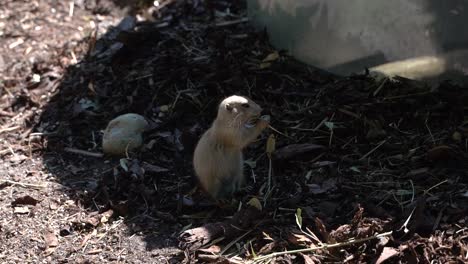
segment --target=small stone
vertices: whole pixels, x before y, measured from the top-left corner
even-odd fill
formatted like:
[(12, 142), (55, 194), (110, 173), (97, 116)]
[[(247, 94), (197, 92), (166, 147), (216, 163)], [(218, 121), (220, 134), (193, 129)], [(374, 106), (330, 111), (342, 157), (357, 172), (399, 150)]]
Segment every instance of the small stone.
[(142, 134), (148, 127), (148, 123), (143, 116), (137, 114), (129, 113), (117, 117), (109, 122), (107, 127), (104, 132), (103, 139), (103, 147), (104, 153), (112, 155), (120, 156), (124, 156), (126, 152), (140, 148), (143, 142)]

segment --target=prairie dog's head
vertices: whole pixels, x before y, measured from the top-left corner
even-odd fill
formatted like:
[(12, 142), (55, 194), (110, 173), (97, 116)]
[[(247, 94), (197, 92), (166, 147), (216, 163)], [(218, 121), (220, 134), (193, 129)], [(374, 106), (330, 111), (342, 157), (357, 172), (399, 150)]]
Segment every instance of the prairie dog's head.
[(218, 119), (228, 122), (230, 126), (234, 126), (238, 127), (248, 125), (254, 122), (259, 118), (262, 111), (261, 107), (249, 98), (241, 96), (234, 95), (224, 99), (220, 104), (218, 111)]

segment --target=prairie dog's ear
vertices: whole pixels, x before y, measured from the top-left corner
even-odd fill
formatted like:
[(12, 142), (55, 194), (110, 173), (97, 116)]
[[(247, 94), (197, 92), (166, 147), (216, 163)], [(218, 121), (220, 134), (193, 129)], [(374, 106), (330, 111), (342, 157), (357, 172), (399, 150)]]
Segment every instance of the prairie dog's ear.
[(228, 103), (225, 105), (225, 107), (227, 111), (236, 113), (237, 111), (237, 110), (232, 104)]

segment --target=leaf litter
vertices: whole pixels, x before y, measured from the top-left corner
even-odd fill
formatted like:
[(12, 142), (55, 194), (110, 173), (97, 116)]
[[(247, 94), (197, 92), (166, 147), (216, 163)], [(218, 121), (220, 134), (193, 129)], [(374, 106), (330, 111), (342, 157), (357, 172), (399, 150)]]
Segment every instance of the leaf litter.
[[(467, 192), (466, 102), (468, 95), (466, 87), (447, 81), (433, 86), (401, 78), (379, 82), (365, 74), (345, 78), (334, 76), (296, 61), (285, 53), (272, 48), (264, 32), (254, 30), (246, 21), (246, 3), (222, 1), (162, 1), (161, 8), (152, 8), (151, 23), (140, 20), (145, 4), (135, 9), (137, 16), (118, 19), (109, 14), (110, 1), (75, 1), (73, 18), (65, 19), (71, 11), (68, 5), (58, 5), (53, 16), (36, 25), (51, 30), (42, 38), (14, 19), (8, 10), (22, 10), (35, 17), (33, 10), (49, 10), (49, 2), (23, 4), (8, 0), (0, 6), (14, 29), (52, 47), (43, 54), (22, 36), (6, 30), (7, 41), (0, 43), (1, 48), (31, 55), (36, 60), (15, 62), (12, 52), (2, 53), (3, 61), (0, 106), (0, 130), (4, 138), (0, 143), (2, 192), (13, 190), (20, 192), (14, 197), (32, 197), (15, 201), (2, 193), (1, 205), (19, 205), (16, 212), (3, 212), (10, 222), (1, 223), (0, 245), (11, 245), (19, 260), (38, 258), (32, 245), (26, 253), (19, 249), (28, 242), (14, 238), (15, 231), (8, 223), (26, 221), (35, 232), (49, 229), (38, 222), (52, 213), (42, 200), (53, 201), (54, 230), (44, 234), (48, 261), (68, 261), (58, 250), (103, 262), (126, 259), (137, 263), (144, 257), (180, 263), (194, 261), (243, 263), (269, 261), (296, 263), (352, 262), (357, 263), (421, 262), (462, 263), (468, 261)], [(254, 165), (247, 170), (248, 184), (236, 197), (237, 204), (219, 208), (197, 189), (191, 166), (191, 156), (198, 138), (214, 118), (217, 102), (231, 94), (249, 95), (272, 116), (272, 129), (263, 134), (244, 154)], [(145, 145), (139, 152), (130, 152), (125, 159), (100, 158), (102, 131), (112, 118), (130, 111), (149, 118), (151, 129), (145, 132)], [(60, 38), (56, 31), (74, 27), (73, 23), (81, 24), (83, 35)], [(138, 234), (147, 245), (116, 246), (114, 239), (129, 241)], [(166, 250), (148, 252), (152, 243)], [(53, 189), (54, 184), (42, 185), (54, 181), (63, 186), (62, 190)], [(95, 16), (96, 20), (80, 19), (86, 16)], [(28, 174), (25, 170), (47, 172)], [(69, 174), (66, 168), (78, 168)], [(54, 234), (63, 234), (63, 241)], [(40, 167), (35, 159), (44, 161)]]

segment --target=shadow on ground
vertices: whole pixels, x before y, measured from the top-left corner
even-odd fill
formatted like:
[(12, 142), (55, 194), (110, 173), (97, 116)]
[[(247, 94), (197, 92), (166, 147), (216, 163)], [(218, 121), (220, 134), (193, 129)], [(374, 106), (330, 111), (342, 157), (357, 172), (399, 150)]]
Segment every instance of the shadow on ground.
[[(463, 100), (467, 94), (462, 89), (446, 84), (434, 93), (426, 86), (403, 79), (401, 83), (378, 84), (366, 76), (339, 78), (315, 71), (281, 54), (276, 56), (262, 32), (255, 32), (240, 20), (244, 7), (238, 3), (233, 4), (221, 3), (220, 11), (229, 6), (231, 12), (214, 21), (205, 6), (195, 1), (175, 4), (163, 12), (162, 19), (152, 23), (137, 23), (130, 17), (124, 18), (117, 27), (96, 39), (92, 35), (75, 48), (75, 53), (84, 55), (83, 59), (68, 68), (61, 79), (51, 76), (42, 83), (57, 84), (54, 97), (44, 111), (34, 131), (46, 136), (46, 148), (43, 159), (48, 171), (63, 185), (63, 190), (74, 197), (82, 210), (80, 216), (71, 220), (70, 232), (90, 232), (106, 223), (109, 217), (114, 221), (123, 216), (122, 226), (112, 226), (111, 230), (121, 230), (123, 235), (135, 240), (135, 248), (145, 248), (149, 256), (160, 255), (177, 262), (184, 257), (177, 248), (177, 235), (184, 227), (222, 220), (233, 212), (216, 210), (202, 204), (203, 195), (193, 191), (196, 183), (192, 177), (191, 156), (197, 138), (214, 117), (216, 105), (224, 96), (239, 93), (255, 98), (274, 118), (272, 125), (288, 136), (278, 135), (277, 148), (299, 143), (324, 146), (317, 152), (296, 149), (275, 163), (272, 199), (266, 210), (274, 213), (276, 227), (295, 226), (294, 212), (297, 207), (304, 207), (304, 222), (311, 224), (316, 217), (323, 218), (330, 230), (351, 221), (352, 214), (361, 203), (369, 216), (392, 220), (388, 225), (378, 227), (379, 232), (402, 223), (408, 216), (417, 198), (426, 196), (426, 191), (432, 189), (440, 203), (429, 203), (427, 210), (417, 215), (412, 231), (429, 236), (432, 227), (463, 220), (464, 207), (449, 208), (446, 218), (437, 220), (438, 206), (449, 201), (463, 205), (460, 192), (452, 187), (466, 188), (466, 165), (461, 160), (466, 157), (465, 135), (461, 127), (463, 120)], [(124, 159), (97, 157), (92, 153), (101, 153), (101, 132), (112, 118), (130, 112), (141, 114), (150, 121), (151, 129), (145, 135), (145, 148)], [(269, 163), (264, 153), (265, 135), (245, 153), (257, 167), (249, 169), (249, 189), (244, 192), (243, 202), (254, 195), (262, 198)], [(270, 228), (271, 233), (282, 239), (283, 229)], [(110, 243), (117, 244), (118, 236), (103, 236)], [(457, 140), (451, 136), (457, 130), (463, 139)], [(275, 57), (274, 62), (263, 61), (268, 56)], [(42, 148), (33, 142), (33, 151)]]
[[(214, 117), (215, 109), (220, 99), (238, 91), (245, 93), (248, 86), (254, 79), (253, 73), (245, 74), (247, 70), (237, 57), (265, 45), (260, 34), (254, 33), (241, 21), (230, 26), (216, 25), (202, 3), (175, 3), (168, 9), (160, 10), (162, 19), (157, 22), (137, 22), (133, 16), (124, 17), (118, 25), (97, 38), (92, 34), (72, 50), (83, 55), (81, 60), (67, 68), (62, 78), (58, 79), (54, 76), (43, 80), (43, 85), (52, 84), (54, 96), (44, 110), (40, 122), (33, 130), (46, 136), (47, 146), (43, 159), (47, 169), (65, 189), (83, 208), (85, 213), (77, 219), (72, 219), (71, 232), (89, 232), (101, 225), (101, 216), (110, 214), (115, 221), (122, 215), (126, 226), (124, 234), (129, 237), (137, 233), (144, 243), (135, 242), (135, 247), (144, 246), (149, 253), (167, 256), (176, 255), (175, 261), (182, 256), (177, 249), (177, 233), (188, 224), (197, 225), (205, 221), (221, 220), (231, 212), (220, 212), (215, 216), (186, 216), (197, 213), (206, 213), (216, 207), (190, 206), (190, 200), (181, 198), (191, 191), (197, 182), (192, 178), (191, 158), (194, 146), (202, 130), (206, 128)], [(132, 154), (126, 159), (95, 156), (101, 152), (102, 131), (110, 120), (119, 115), (131, 112), (141, 114), (149, 120), (151, 128), (145, 135), (145, 147), (140, 151)], [(233, 21), (243, 5), (223, 3), (224, 7), (231, 6)], [(248, 91), (252, 96), (259, 95), (261, 90), (251, 86)], [(200, 196), (196, 193), (188, 199)], [(248, 48), (250, 44), (259, 45)]]

